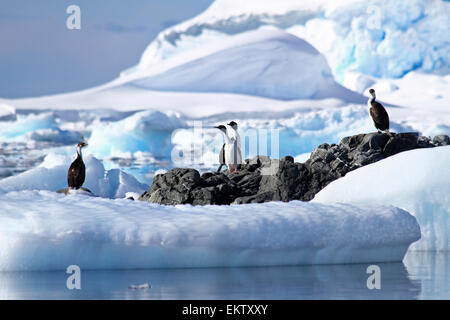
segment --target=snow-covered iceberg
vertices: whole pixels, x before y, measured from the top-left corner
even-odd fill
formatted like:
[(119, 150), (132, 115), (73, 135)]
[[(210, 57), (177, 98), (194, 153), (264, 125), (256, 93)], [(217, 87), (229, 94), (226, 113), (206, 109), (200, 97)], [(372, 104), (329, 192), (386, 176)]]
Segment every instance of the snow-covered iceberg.
[(39, 113), (22, 114), (17, 116), (14, 112), (14, 117), (10, 119), (10, 121), (3, 123), (0, 128), (0, 141), (17, 141), (28, 142), (32, 141), (41, 142), (51, 142), (63, 144), (72, 144), (82, 140), (82, 135), (76, 131), (62, 130), (59, 126), (58, 118), (54, 112), (37, 112)]
[(89, 140), (90, 152), (98, 157), (109, 157), (130, 156), (134, 153), (140, 151), (149, 151), (154, 157), (169, 157), (172, 148), (171, 139), (172, 131), (186, 126), (185, 122), (181, 119), (179, 114), (172, 112), (163, 112), (150, 110), (138, 112), (124, 119), (115, 122), (99, 123), (94, 127)]
[(378, 162), (364, 167), (349, 173), (344, 177), (333, 182), (316, 195), (312, 202), (330, 203), (339, 202), (349, 202), (363, 204), (387, 204), (396, 206), (408, 211), (416, 217), (421, 227), (422, 239), (410, 248), (416, 250), (450, 250), (450, 172), (449, 168), (450, 160), (450, 146), (427, 149), (420, 149), (401, 153)]
[[(53, 153), (49, 153), (39, 166), (24, 172), (16, 176), (13, 176), (0, 180), (0, 191), (5, 192), (28, 190), (45, 190), (56, 191), (67, 186), (67, 172), (70, 165), (75, 157), (67, 156)], [(127, 192), (132, 192), (141, 193), (146, 190), (148, 186), (139, 182), (132, 176), (118, 169), (113, 169), (106, 171), (101, 161), (90, 155), (83, 157), (86, 167), (86, 180), (83, 186), (87, 188), (97, 196), (109, 198), (124, 198)], [(24, 202), (29, 201), (25, 197)]]
[(116, 269), (237, 266), (261, 266), (307, 264), (364, 263), (374, 262), (401, 261), (409, 245), (420, 238), (420, 229), (415, 218), (403, 210), (390, 206), (378, 206), (339, 204), (328, 205), (299, 202), (255, 204), (231, 206), (215, 206), (193, 207), (189, 205), (166, 206), (122, 199), (113, 200), (75, 195), (69, 197), (46, 191), (23, 191), (0, 194), (0, 270), (65, 270), (67, 266), (75, 264), (84, 269)]
[(324, 54), (338, 80), (342, 80), (345, 70), (353, 70), (379, 77), (400, 77), (413, 70), (442, 73), (448, 72), (450, 67), (448, 39), (449, 27), (447, 21), (450, 14), (450, 5), (448, 1), (432, 0), (385, 1), (379, 0), (347, 0), (343, 1), (325, 0), (306, 1), (284, 0), (271, 1), (249, 0), (244, 2), (237, 0), (216, 0), (210, 7), (198, 16), (164, 30), (146, 49), (137, 68), (132, 71), (147, 69), (159, 64), (164, 60), (174, 58), (184, 52), (209, 43), (218, 39), (266, 26), (277, 27), (306, 40)]
[(301, 39), (283, 31), (262, 29), (228, 37), (225, 41), (220, 39), (215, 43), (208, 44), (206, 48), (197, 48), (199, 52), (208, 53), (194, 59), (185, 61), (180, 65), (175, 65), (169, 70), (127, 83), (130, 85), (153, 90), (197, 92), (222, 92), (246, 94), (279, 99), (305, 99), (309, 98), (320, 99), (334, 97), (340, 97), (348, 101), (361, 102), (360, 96), (335, 82), (326, 60), (313, 46)]

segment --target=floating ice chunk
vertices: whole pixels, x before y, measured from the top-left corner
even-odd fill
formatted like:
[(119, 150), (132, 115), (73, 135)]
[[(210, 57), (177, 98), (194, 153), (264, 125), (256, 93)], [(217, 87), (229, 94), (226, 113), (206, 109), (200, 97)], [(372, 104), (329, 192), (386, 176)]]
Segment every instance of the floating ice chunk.
[(368, 204), (387, 204), (394, 205), (407, 210), (416, 217), (421, 227), (422, 239), (413, 245), (411, 249), (420, 250), (450, 250), (450, 172), (449, 168), (450, 158), (450, 146), (427, 149), (420, 149), (401, 153), (378, 162), (364, 167), (349, 173), (344, 177), (332, 182), (315, 196), (313, 202), (331, 203), (336, 202), (350, 202)]
[(8, 122), (2, 124), (0, 130), (0, 140), (14, 139), (19, 138), (28, 133), (32, 132), (36, 130), (43, 129), (56, 128), (56, 124), (55, 119), (53, 113), (45, 112), (47, 113), (31, 114), (24, 116), (19, 116), (16, 121)]
[(276, 202), (260, 204), (194, 207), (189, 205), (167, 206), (123, 199), (114, 200), (73, 195), (69, 197), (46, 191), (19, 191), (0, 195), (0, 257), (0, 270), (64, 270), (68, 265), (76, 264), (82, 269), (117, 269), (205, 267), (256, 266), (311, 264), (360, 263), (401, 261), (409, 245), (420, 238), (420, 228), (415, 218), (405, 211), (391, 206), (343, 204), (330, 205), (293, 201), (288, 203)]
[(94, 127), (89, 140), (89, 144), (90, 152), (99, 158), (128, 154), (131, 158), (131, 154), (140, 151), (147, 151), (156, 157), (168, 157), (172, 148), (171, 141), (171, 135), (173, 130), (187, 126), (181, 118), (179, 114), (172, 112), (163, 112), (150, 110), (146, 111), (138, 112), (122, 120), (105, 124), (100, 124)]
[[(67, 187), (67, 172), (71, 162), (76, 158), (68, 156), (53, 153), (49, 153), (45, 158), (42, 164), (37, 167), (24, 172), (16, 176), (13, 176), (0, 180), (0, 189), (7, 191), (32, 190), (48, 190), (55, 191)], [(132, 176), (118, 169), (113, 169), (106, 171), (101, 161), (91, 155), (87, 155), (83, 157), (86, 167), (86, 179), (83, 186), (90, 190), (93, 194), (101, 197), (114, 198), (123, 198), (127, 192), (132, 192), (141, 193), (149, 188), (148, 186), (139, 182)]]
[(130, 289), (135, 290), (146, 290), (152, 287), (147, 283), (143, 283), (145, 284), (135, 285), (133, 284), (129, 286)]
[(65, 130), (62, 130), (58, 128), (49, 128), (45, 129), (41, 129), (25, 134), (26, 138), (37, 141), (41, 141), (57, 143), (69, 144), (76, 143), (83, 140), (83, 138), (81, 134), (77, 132)]

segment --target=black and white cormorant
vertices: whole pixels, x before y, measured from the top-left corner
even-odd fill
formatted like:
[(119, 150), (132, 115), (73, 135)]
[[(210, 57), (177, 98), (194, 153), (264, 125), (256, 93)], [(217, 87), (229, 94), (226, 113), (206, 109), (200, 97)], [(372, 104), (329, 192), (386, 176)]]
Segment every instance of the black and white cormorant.
[(389, 131), (389, 116), (383, 105), (375, 101), (376, 97), (375, 90), (370, 88), (369, 92), (371, 96), (371, 97), (368, 102), (369, 110), (370, 115), (373, 121), (374, 125), (380, 134), (384, 130), (389, 136), (393, 136), (392, 135)]
[(82, 148), (88, 145), (84, 142), (80, 142), (77, 146), (77, 158), (74, 160), (69, 168), (67, 177), (69, 189), (77, 189), (81, 188), (85, 180), (85, 165), (82, 158)]

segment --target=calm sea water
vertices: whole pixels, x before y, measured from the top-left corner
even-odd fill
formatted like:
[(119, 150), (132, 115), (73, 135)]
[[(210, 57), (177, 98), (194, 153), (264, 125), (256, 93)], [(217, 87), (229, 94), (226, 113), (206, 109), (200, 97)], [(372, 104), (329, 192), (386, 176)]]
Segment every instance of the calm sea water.
[[(7, 299), (450, 299), (450, 253), (418, 252), (409, 252), (402, 263), (388, 263), (378, 264), (381, 269), (381, 289), (368, 290), (367, 285), (367, 264), (244, 268), (179, 269), (149, 270), (81, 271), (81, 290), (67, 290), (66, 281), (68, 275), (64, 272), (0, 272), (0, 299)], [(130, 289), (131, 284), (138, 285), (148, 283), (151, 287), (147, 289)]]

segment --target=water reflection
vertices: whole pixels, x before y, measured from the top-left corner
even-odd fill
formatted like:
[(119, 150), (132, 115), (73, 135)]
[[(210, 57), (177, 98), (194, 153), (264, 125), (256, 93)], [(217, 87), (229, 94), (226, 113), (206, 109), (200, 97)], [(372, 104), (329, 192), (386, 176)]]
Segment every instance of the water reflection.
[[(63, 272), (16, 272), (0, 273), (0, 298), (5, 299), (412, 299), (432, 297), (439, 298), (439, 292), (434, 295), (437, 283), (427, 285), (425, 294), (421, 291), (422, 275), (433, 277), (428, 271), (433, 270), (446, 273), (442, 275), (448, 280), (450, 275), (442, 267), (428, 266), (427, 272), (410, 275), (403, 263), (386, 263), (379, 264), (382, 273), (381, 290), (367, 290), (366, 282), (369, 275), (366, 272), (367, 264), (343, 265), (305, 266), (254, 268), (236, 268), (149, 270), (82, 271), (82, 290), (66, 290), (67, 275)], [(150, 283), (152, 288), (145, 290), (133, 290), (128, 287), (132, 284), (138, 285), (144, 283)], [(424, 263), (443, 263), (448, 267), (448, 260), (427, 259)]]
[(418, 299), (450, 299), (450, 252), (420, 252), (409, 251), (405, 257), (404, 262), (410, 278), (413, 281), (420, 281), (422, 290)]

